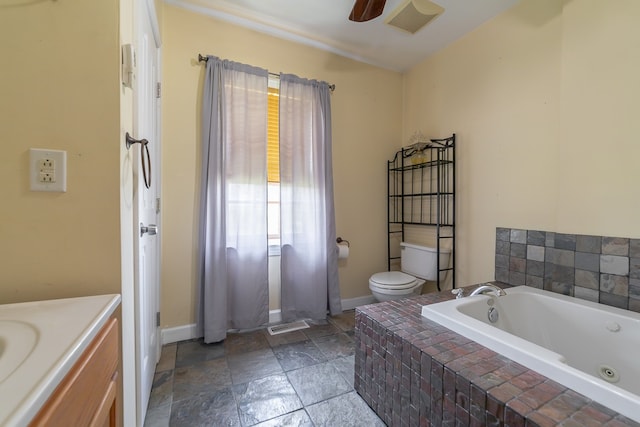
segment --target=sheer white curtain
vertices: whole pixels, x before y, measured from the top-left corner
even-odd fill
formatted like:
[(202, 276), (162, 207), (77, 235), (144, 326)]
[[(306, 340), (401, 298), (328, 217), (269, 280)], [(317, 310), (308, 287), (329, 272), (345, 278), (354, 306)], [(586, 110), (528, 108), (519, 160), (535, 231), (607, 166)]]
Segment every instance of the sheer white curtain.
[(224, 340), (228, 329), (252, 328), (268, 323), (267, 191), (266, 150), (267, 96), (268, 74), (266, 70), (209, 56), (207, 61), (203, 95), (202, 118), (202, 170), (200, 200), (200, 239), (198, 259), (199, 284), (198, 329), (207, 343)]
[(333, 314), (341, 312), (338, 275), (332, 168), (330, 92), (327, 83), (303, 79), (295, 76), (282, 74), (280, 78), (280, 170), (281, 204), (281, 309), (283, 320), (288, 321), (301, 318), (324, 319), (328, 310)]

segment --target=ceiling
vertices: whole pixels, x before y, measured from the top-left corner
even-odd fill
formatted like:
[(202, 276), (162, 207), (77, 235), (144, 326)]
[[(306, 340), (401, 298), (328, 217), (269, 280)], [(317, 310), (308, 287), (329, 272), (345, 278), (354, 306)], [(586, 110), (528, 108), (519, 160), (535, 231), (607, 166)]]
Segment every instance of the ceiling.
[(386, 18), (399, 6), (408, 0), (387, 0), (383, 15), (368, 22), (357, 23), (347, 20), (355, 0), (164, 0), (168, 3), (182, 7), (267, 34), (312, 46), (363, 62), (395, 71), (404, 71), (465, 34), (514, 5), (519, 0), (431, 0), (444, 8), (445, 12), (413, 35), (385, 24)]

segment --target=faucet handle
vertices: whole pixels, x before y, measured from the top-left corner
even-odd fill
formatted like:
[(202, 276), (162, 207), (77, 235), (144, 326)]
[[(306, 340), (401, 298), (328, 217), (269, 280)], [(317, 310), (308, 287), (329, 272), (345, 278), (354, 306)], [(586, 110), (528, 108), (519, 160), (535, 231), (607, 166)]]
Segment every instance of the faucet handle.
[(462, 289), (452, 289), (451, 292), (452, 294), (456, 295), (456, 299), (460, 299), (460, 298), (464, 297), (464, 290)]

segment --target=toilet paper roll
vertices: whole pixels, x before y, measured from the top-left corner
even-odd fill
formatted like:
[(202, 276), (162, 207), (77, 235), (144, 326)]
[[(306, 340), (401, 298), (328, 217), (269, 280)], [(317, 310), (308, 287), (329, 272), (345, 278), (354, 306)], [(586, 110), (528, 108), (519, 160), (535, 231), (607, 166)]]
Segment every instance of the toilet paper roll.
[(348, 258), (349, 254), (349, 246), (348, 246), (345, 244), (339, 244), (337, 245), (338, 249), (338, 258), (340, 259), (344, 259)]

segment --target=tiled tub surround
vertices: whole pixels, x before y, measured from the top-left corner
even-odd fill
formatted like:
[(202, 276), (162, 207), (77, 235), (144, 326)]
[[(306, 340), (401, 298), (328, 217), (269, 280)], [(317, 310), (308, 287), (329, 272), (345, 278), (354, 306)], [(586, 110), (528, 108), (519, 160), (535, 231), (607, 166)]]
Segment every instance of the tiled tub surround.
[(495, 279), (515, 286), (526, 285), (640, 313), (640, 239), (570, 234), (509, 228), (496, 228), (495, 264)]
[(640, 346), (640, 314), (528, 286), (505, 287), (506, 296), (489, 295), (461, 298), (423, 306), (422, 315), (517, 362), (550, 378), (640, 423), (640, 367), (636, 354)]
[(386, 423), (393, 426), (528, 426), (640, 426), (639, 424), (563, 386), (440, 325), (421, 316), (421, 306), (448, 300), (454, 297), (447, 291), (365, 306), (356, 309), (355, 389)]

